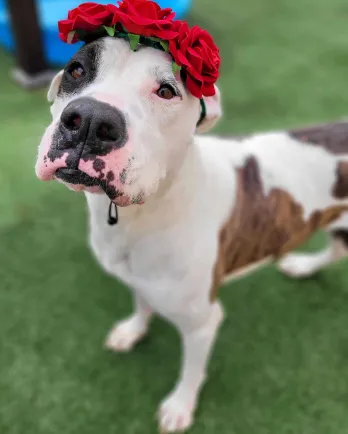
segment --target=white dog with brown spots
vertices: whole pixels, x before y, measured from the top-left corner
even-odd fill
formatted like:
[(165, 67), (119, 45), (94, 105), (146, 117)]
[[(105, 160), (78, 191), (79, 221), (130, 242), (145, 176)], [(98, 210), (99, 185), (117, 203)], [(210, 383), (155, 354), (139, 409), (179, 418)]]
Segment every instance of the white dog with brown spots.
[[(303, 242), (319, 228), (327, 228), (333, 235), (330, 247), (317, 255), (287, 255), (279, 265), (287, 274), (298, 277), (310, 275), (324, 266), (347, 255), (348, 218), (344, 213), (348, 203), (348, 124), (343, 123), (299, 131), (266, 133), (233, 140), (196, 135), (201, 106), (198, 99), (188, 93), (180, 77), (173, 75), (170, 55), (146, 46), (133, 53), (128, 43), (120, 39), (106, 37), (85, 45), (54, 80), (48, 93), (53, 119), (42, 140), (36, 166), (37, 176), (42, 180), (58, 180), (74, 190), (85, 192), (89, 209), (91, 249), (104, 270), (127, 284), (134, 294), (134, 311), (129, 318), (115, 324), (106, 340), (107, 347), (116, 351), (129, 351), (147, 333), (152, 314), (158, 314), (175, 325), (182, 337), (183, 353), (181, 373), (175, 388), (161, 404), (158, 413), (160, 429), (165, 432), (183, 431), (192, 425), (200, 391), (205, 380), (207, 363), (223, 316), (223, 310), (217, 298), (217, 290), (224, 280), (238, 276), (265, 262), (279, 258)], [(216, 96), (205, 99), (208, 114), (198, 129), (198, 134), (212, 128), (221, 115), (220, 95), (217, 90)], [(119, 224), (111, 227), (107, 221), (110, 201), (119, 207)]]

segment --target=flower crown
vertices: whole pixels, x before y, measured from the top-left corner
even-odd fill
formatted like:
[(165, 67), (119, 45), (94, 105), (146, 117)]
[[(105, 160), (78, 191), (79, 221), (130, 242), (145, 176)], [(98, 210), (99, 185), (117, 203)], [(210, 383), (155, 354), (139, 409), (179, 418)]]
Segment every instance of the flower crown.
[(185, 21), (174, 20), (175, 14), (170, 8), (163, 9), (155, 2), (148, 0), (123, 0), (117, 5), (103, 5), (90, 2), (82, 4), (68, 13), (68, 18), (58, 22), (59, 31), (61, 40), (68, 43), (75, 43), (79, 41), (87, 42), (105, 36), (119, 37), (128, 40), (132, 49), (136, 50), (139, 45), (151, 46), (171, 54), (173, 61), (173, 68), (174, 74), (181, 70), (181, 75), (189, 92), (194, 96), (201, 99), (205, 96), (215, 96), (215, 89), (214, 85), (219, 76), (220, 59), (219, 50), (209, 33), (197, 26), (190, 28)]

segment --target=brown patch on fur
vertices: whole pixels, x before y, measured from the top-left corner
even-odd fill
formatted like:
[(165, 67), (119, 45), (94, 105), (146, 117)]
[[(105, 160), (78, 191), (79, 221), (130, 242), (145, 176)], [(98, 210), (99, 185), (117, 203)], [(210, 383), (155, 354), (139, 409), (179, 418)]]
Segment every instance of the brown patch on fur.
[(224, 277), (231, 273), (269, 257), (278, 258), (307, 240), (316, 230), (326, 226), (338, 218), (348, 207), (335, 206), (328, 209), (315, 211), (308, 219), (304, 220), (302, 206), (294, 201), (290, 194), (283, 190), (275, 188), (270, 191), (268, 195), (264, 194), (258, 165), (255, 157), (250, 157), (242, 168), (237, 170), (237, 188), (236, 205), (230, 218), (220, 231), (218, 256), (214, 271), (211, 299), (212, 301), (216, 298), (218, 289)]
[(340, 122), (336, 123), (324, 124), (321, 125), (293, 130), (289, 131), (289, 135), (293, 138), (302, 142), (320, 146), (324, 148), (332, 154), (347, 154), (348, 150), (348, 122)]
[(340, 199), (347, 198), (348, 196), (348, 161), (340, 161), (342, 162), (338, 162), (336, 172), (337, 179), (332, 192), (334, 196), (335, 197)]

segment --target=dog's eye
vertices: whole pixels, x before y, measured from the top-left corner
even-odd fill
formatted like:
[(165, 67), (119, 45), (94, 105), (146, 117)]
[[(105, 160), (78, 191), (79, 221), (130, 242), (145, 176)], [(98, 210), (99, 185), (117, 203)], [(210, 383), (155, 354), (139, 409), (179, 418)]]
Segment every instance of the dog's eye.
[(157, 92), (157, 94), (160, 98), (164, 99), (169, 100), (173, 98), (177, 95), (174, 89), (171, 85), (167, 84), (165, 84), (161, 86)]
[(69, 67), (68, 71), (71, 76), (76, 80), (80, 78), (85, 75), (85, 72), (81, 64), (76, 62)]

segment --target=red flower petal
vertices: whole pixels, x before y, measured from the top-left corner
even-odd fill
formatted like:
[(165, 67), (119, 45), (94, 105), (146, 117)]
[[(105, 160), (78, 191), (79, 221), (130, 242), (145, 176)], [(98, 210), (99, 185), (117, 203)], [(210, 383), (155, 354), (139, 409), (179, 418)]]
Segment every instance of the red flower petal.
[(214, 84), (209, 84), (211, 85), (204, 86), (202, 89), (202, 94), (207, 97), (211, 97), (215, 95), (216, 93), (215, 87)]
[[(66, 34), (70, 32), (72, 30), (73, 22), (70, 20), (61, 20), (60, 22), (59, 20), (58, 27), (61, 34), (66, 33)], [(67, 35), (66, 36), (67, 38)]]
[(187, 75), (186, 82), (186, 86), (190, 93), (194, 96), (200, 99), (203, 96), (202, 91), (202, 85), (201, 83), (197, 83), (194, 79), (192, 79), (190, 75)]
[(66, 32), (62, 33), (59, 33), (59, 37), (63, 42), (67, 42), (68, 33), (64, 33)]
[(153, 19), (157, 19), (157, 14), (159, 6), (153, 2), (149, 1), (140, 4), (137, 9), (137, 13), (145, 18)]

